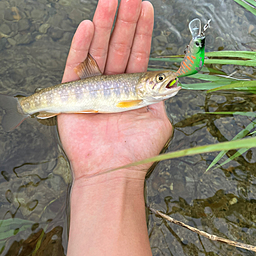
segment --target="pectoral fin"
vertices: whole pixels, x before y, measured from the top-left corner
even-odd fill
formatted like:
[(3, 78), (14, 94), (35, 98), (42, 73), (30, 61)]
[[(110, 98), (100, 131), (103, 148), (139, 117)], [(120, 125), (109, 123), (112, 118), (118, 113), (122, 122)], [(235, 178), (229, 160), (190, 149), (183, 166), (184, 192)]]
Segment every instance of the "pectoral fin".
[(60, 113), (52, 113), (44, 112), (40, 112), (37, 116), (38, 119), (47, 119), (55, 116), (59, 114)]
[(76, 67), (75, 66), (74, 70), (78, 76), (82, 79), (94, 76), (102, 75), (102, 74), (99, 68), (97, 63), (92, 56), (88, 53), (88, 55), (86, 59)]
[(129, 100), (127, 101), (123, 101), (118, 103), (116, 106), (122, 108), (127, 108), (137, 106), (143, 101), (141, 100)]

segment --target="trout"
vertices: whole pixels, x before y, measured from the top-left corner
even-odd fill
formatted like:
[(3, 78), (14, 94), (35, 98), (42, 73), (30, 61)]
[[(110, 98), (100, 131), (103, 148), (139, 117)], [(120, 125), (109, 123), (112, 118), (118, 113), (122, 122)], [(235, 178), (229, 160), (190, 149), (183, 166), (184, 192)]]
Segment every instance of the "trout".
[(176, 95), (181, 88), (178, 84), (178, 79), (174, 72), (168, 70), (128, 74), (104, 75), (101, 72), (96, 62), (89, 53), (87, 58), (75, 68), (75, 71), (82, 80), (74, 81), (60, 84), (39, 90), (31, 96), (25, 97), (13, 97), (5, 95), (0, 95), (0, 106), (4, 111), (4, 115), (2, 119), (2, 126), (5, 131), (10, 131), (14, 129), (28, 117), (35, 114), (38, 119), (47, 119), (62, 113), (113, 113), (126, 111), (136, 109), (165, 100)]

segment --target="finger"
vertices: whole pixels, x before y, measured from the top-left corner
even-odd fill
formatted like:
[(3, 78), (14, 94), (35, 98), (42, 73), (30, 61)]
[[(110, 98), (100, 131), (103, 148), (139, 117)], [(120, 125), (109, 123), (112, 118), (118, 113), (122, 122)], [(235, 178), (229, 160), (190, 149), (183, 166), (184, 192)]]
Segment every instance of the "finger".
[(105, 65), (107, 57), (109, 41), (110, 37), (111, 31), (113, 24), (118, 3), (118, 1), (116, 0), (99, 0), (94, 16), (93, 20), (95, 32), (94, 31), (94, 35), (90, 48), (90, 52), (93, 57), (96, 61), (101, 71), (103, 72), (104, 70)]
[(140, 16), (138, 22), (132, 47), (131, 52), (126, 71), (128, 73), (141, 72), (145, 72), (147, 69), (147, 67), (149, 59), (151, 44), (152, 35), (154, 23), (154, 10), (152, 4), (146, 1), (142, 3)]
[(107, 64), (106, 62), (105, 74), (111, 74), (122, 73), (125, 71), (130, 53), (134, 36), (136, 29), (137, 22), (139, 18), (141, 6), (141, 0), (137, 0), (129, 1), (122, 0), (119, 9), (116, 21), (114, 30), (111, 37), (109, 46)]
[(74, 80), (79, 78), (77, 74), (74, 72), (74, 68), (79, 64), (84, 61), (88, 53), (89, 48), (92, 40), (94, 31), (94, 27), (92, 22), (88, 20), (84, 20), (86, 21), (81, 22), (77, 29), (72, 41), (69, 53), (67, 60), (62, 82), (66, 82)]

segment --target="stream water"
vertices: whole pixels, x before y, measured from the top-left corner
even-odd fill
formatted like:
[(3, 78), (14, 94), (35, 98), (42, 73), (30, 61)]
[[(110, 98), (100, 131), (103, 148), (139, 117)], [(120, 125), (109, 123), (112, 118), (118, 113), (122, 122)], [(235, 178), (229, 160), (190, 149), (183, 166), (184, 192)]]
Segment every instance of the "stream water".
[[(34, 118), (26, 120), (22, 125), (9, 134), (0, 129), (0, 255), (55, 255), (66, 255), (69, 220), (69, 195), (72, 178), (68, 162), (59, 144), (55, 118), (41, 123)], [(146, 204), (164, 212), (176, 219), (206, 232), (236, 241), (256, 245), (256, 175), (255, 148), (250, 150), (228, 164), (205, 173), (206, 169), (218, 153), (198, 155), (160, 162), (146, 180)], [(72, 37), (79, 23), (84, 19), (91, 19), (98, 2), (93, 0), (0, 0), (0, 94), (13, 94), (29, 95), (39, 87), (47, 87), (60, 83)], [(206, 51), (221, 50), (256, 50), (256, 17), (232, 0), (151, 0), (155, 10), (155, 24), (152, 45), (151, 56), (182, 54), (191, 37), (188, 27), (189, 21), (198, 16), (204, 25), (208, 19), (212, 19), (211, 28), (207, 30)], [(174, 126), (174, 136), (167, 150), (171, 151), (230, 140), (252, 121), (249, 117), (210, 115), (205, 112), (212, 111), (255, 111), (256, 96), (251, 94), (228, 92), (207, 94), (202, 91), (181, 90), (179, 94), (166, 102), (167, 113)], [(209, 240), (179, 226), (167, 222), (149, 212), (148, 217), (148, 227), (153, 256), (168, 255), (255, 255), (254, 253)], [(256, 74), (255, 68), (248, 68), (230, 65), (213, 67), (229, 75), (235, 71), (241, 78)], [(158, 63), (157, 67), (170, 68), (167, 63)], [(184, 78), (182, 83), (190, 83), (194, 79)], [(149, 67), (156, 67), (155, 62), (150, 62)], [(172, 64), (171, 68), (177, 69), (178, 64)], [(224, 156), (224, 161), (235, 150)]]

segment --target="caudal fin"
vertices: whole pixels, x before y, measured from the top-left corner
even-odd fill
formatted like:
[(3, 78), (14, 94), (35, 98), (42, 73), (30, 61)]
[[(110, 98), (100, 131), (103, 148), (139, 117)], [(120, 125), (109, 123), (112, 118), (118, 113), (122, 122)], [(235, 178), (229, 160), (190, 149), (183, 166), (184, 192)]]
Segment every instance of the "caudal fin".
[[(20, 105), (18, 99), (15, 97), (5, 95), (1, 95), (0, 93), (0, 109), (1, 107), (4, 111), (4, 114), (2, 118), (2, 122), (1, 123), (4, 130), (8, 132), (14, 129), (22, 123), (22, 122), (29, 116), (23, 113), (22, 113)], [(19, 110), (20, 107), (20, 112)]]

